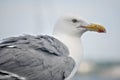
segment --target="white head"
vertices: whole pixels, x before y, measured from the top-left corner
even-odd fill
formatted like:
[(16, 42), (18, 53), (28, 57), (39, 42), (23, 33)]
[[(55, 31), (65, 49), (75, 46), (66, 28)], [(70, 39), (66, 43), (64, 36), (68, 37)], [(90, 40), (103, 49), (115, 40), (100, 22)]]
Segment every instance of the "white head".
[(101, 32), (105, 32), (105, 28), (103, 26), (96, 24), (92, 24), (84, 20), (77, 16), (64, 16), (66, 17), (61, 17), (56, 24), (54, 30), (53, 34), (55, 35), (56, 34), (60, 34), (58, 33), (66, 35), (71, 35), (79, 37), (85, 32), (88, 31), (94, 31)]

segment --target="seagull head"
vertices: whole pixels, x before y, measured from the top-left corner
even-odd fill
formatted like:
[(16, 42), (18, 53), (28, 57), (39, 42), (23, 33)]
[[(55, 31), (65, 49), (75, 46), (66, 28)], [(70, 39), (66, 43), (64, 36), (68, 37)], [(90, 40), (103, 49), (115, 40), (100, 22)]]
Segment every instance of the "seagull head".
[(103, 28), (105, 27), (99, 24), (91, 23), (85, 20), (84, 20), (78, 16), (64, 16), (60, 18), (56, 24), (55, 28), (54, 29), (54, 34), (59, 34), (60, 33), (61, 34), (62, 33), (66, 35), (80, 36), (79, 37), (85, 32), (88, 31), (93, 31), (97, 32), (102, 33), (106, 32), (105, 28)]

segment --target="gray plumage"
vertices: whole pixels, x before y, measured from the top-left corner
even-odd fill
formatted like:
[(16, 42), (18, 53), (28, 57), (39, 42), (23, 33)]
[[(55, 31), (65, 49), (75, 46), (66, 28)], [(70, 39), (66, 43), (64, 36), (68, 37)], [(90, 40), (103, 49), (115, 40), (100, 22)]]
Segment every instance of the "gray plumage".
[[(52, 37), (45, 35), (34, 36), (28, 35), (24, 35), (26, 36), (12, 37), (8, 38), (4, 40), (4, 41), (0, 43), (0, 70), (8, 72), (8, 75), (10, 75), (9, 73), (15, 74), (19, 76), (18, 79), (11, 79), (11, 76), (10, 79), (3, 79), (6, 80), (21, 80), (24, 78), (19, 79), (19, 77), (24, 77), (25, 79), (26, 80), (63, 80), (67, 77), (69, 76), (75, 65), (75, 64), (74, 60), (70, 57), (68, 57), (69, 53), (69, 52), (66, 46), (58, 40)], [(2, 74), (1, 72), (0, 76)]]

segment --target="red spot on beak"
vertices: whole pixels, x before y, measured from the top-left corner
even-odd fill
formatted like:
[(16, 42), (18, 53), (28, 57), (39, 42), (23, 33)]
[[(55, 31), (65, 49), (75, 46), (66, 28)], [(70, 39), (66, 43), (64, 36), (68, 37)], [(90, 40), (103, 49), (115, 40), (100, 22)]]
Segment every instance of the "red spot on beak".
[(101, 29), (97, 31), (100, 33), (106, 33), (106, 31), (105, 30), (101, 30)]

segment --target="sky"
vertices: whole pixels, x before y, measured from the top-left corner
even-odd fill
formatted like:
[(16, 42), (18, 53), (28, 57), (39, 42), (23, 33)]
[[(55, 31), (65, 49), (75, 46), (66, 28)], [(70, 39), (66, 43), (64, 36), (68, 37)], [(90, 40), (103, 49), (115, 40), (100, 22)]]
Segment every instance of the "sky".
[(105, 26), (107, 31), (108, 32), (104, 34), (100, 34), (95, 32), (89, 32), (85, 33), (82, 37), (83, 46), (84, 50), (84, 58), (85, 60), (98, 61), (120, 61), (120, 35), (119, 37), (120, 31), (120, 25), (119, 27), (120, 21), (120, 15), (119, 17), (120, 11), (120, 0), (0, 0), (0, 40), (2, 40), (4, 38), (12, 36), (16, 36), (24, 34), (31, 34), (35, 35), (42, 34), (46, 34), (51, 35), (54, 27), (55, 23), (60, 16), (67, 14), (75, 14), (79, 15), (86, 20), (93, 22), (99, 23)]

